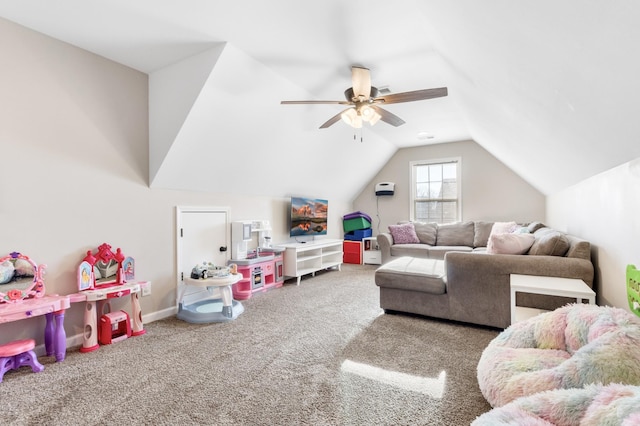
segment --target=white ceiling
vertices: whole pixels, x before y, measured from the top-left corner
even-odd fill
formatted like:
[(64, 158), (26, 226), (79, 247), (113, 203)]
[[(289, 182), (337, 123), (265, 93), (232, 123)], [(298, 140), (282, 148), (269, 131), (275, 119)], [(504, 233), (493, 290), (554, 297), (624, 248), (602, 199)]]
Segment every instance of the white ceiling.
[[(152, 160), (152, 186), (281, 196), (292, 194), (353, 199), (399, 147), (473, 139), (546, 195), (640, 156), (639, 81), (640, 3), (629, 0), (596, 1), (424, 0), (330, 0), (311, 2), (295, 0), (186, 0), (1, 0), (0, 13), (2, 17), (149, 74), (151, 80), (163, 81), (167, 75), (181, 75), (188, 87), (189, 71), (173, 72), (178, 67), (200, 61), (192, 58), (215, 57), (202, 85), (184, 105), (186, 113), (170, 128), (154, 129), (153, 84), (150, 88), (151, 144), (160, 147)], [(325, 131), (317, 128), (342, 108), (334, 105), (305, 106), (279, 105), (280, 100), (317, 99), (341, 100), (343, 91), (350, 86), (350, 66), (358, 63), (371, 69), (373, 85), (397, 92), (447, 86), (449, 97), (386, 107), (407, 122), (397, 129), (383, 122), (355, 133), (341, 121)], [(193, 157), (234, 159), (217, 163), (215, 167), (194, 169)], [(432, 136), (426, 141), (416, 137), (420, 131)], [(163, 97), (179, 96), (168, 92)]]

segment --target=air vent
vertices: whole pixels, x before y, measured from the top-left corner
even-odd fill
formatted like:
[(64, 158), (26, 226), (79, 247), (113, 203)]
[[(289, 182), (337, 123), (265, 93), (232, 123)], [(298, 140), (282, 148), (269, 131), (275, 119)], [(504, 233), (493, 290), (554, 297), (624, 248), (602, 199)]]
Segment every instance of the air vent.
[(391, 91), (388, 86), (383, 86), (379, 88), (378, 89), (379, 95), (387, 95), (391, 93)]

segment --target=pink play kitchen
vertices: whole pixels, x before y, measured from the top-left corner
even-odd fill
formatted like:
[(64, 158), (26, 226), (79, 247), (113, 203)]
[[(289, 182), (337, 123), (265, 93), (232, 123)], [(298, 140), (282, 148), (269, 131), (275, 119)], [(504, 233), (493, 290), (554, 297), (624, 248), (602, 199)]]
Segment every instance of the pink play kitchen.
[(245, 300), (251, 297), (255, 292), (263, 292), (273, 288), (282, 287), (284, 280), (283, 253), (284, 249), (271, 247), (271, 228), (268, 221), (241, 221), (231, 222), (232, 259), (228, 262), (237, 265), (238, 272), (242, 277), (233, 287), (233, 295), (235, 299)]

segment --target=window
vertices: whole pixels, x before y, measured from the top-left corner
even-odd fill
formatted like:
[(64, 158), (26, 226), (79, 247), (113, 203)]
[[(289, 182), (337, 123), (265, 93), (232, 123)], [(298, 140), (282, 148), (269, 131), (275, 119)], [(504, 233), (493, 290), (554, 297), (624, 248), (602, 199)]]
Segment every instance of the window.
[(461, 220), (461, 205), (460, 158), (445, 159), (410, 162), (412, 187), (410, 205), (411, 220), (422, 222), (453, 223)]

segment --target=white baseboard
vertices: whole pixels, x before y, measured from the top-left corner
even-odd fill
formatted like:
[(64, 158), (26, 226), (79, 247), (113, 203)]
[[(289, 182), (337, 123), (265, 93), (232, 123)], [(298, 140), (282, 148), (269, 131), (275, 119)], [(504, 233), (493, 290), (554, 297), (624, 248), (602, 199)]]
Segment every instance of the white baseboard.
[[(157, 311), (147, 315), (143, 315), (142, 319), (144, 324), (146, 324), (166, 318), (170, 317), (176, 314), (178, 310), (176, 306), (171, 308), (168, 308), (161, 311)], [(73, 348), (71, 347), (81, 346), (83, 342), (83, 334), (79, 333), (71, 336), (67, 336), (66, 340), (67, 348)], [(45, 356), (46, 352), (44, 343), (36, 346), (34, 350), (37, 356)]]
[(158, 311), (142, 316), (143, 323), (145, 324), (149, 323), (176, 315), (178, 311), (178, 307), (172, 307), (159, 311)]

